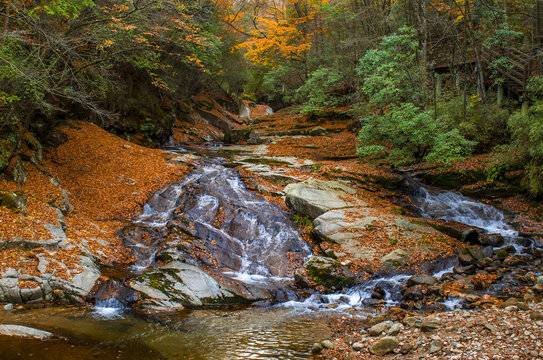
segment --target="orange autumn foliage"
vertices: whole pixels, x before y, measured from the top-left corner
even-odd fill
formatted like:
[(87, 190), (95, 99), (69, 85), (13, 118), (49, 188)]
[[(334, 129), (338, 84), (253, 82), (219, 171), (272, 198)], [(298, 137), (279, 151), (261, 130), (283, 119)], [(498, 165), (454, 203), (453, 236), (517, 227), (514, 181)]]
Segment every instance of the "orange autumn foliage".
[(295, 61), (304, 61), (304, 56), (311, 48), (315, 31), (308, 25), (320, 15), (322, 5), (326, 4), (330, 0), (295, 0), (273, 1), (251, 0), (243, 1), (221, 0), (218, 2), (224, 21), (232, 27), (237, 33), (242, 34), (244, 38), (237, 47), (245, 52), (245, 56), (252, 64), (274, 68), (279, 67), (281, 62), (285, 58)]

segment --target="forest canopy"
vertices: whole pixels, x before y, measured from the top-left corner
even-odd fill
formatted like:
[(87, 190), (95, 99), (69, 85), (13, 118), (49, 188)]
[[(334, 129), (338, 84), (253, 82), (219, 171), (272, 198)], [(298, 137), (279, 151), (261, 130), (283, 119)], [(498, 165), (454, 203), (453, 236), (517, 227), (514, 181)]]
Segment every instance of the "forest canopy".
[(68, 118), (85, 118), (117, 132), (145, 131), (160, 143), (169, 138), (178, 110), (175, 104), (205, 89), (221, 90), (231, 101), (249, 100), (268, 103), (276, 109), (297, 105), (304, 114), (318, 114), (326, 109), (347, 106), (351, 115), (360, 119), (360, 156), (366, 161), (385, 161), (396, 167), (422, 161), (449, 163), (475, 153), (494, 151), (505, 156), (498, 157), (500, 168), (527, 169), (526, 185), (535, 196), (543, 192), (541, 147), (543, 143), (538, 135), (541, 122), (540, 59), (543, 34), (541, 21), (542, 5), (540, 0), (219, 0), (215, 1), (153, 0), (90, 0), (18, 1), (3, 1), (0, 8), (3, 21), (0, 45), (0, 96), (2, 143), (2, 168), (7, 165), (24, 131), (28, 130), (41, 139), (59, 122)]

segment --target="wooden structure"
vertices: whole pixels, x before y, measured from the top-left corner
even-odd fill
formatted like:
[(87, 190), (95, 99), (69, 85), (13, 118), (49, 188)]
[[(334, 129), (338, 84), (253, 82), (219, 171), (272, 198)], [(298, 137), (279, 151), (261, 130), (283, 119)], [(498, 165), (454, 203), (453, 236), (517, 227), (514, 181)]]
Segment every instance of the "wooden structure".
[(532, 76), (540, 72), (537, 54), (534, 50), (532, 53), (527, 53), (514, 49), (487, 48), (483, 47), (480, 51), (482, 64), (486, 68), (496, 60), (501, 59), (506, 59), (508, 64), (506, 67), (502, 67), (498, 66), (496, 69), (504, 79), (504, 87), (508, 89), (509, 91), (521, 96), (526, 90), (527, 81)]
[[(528, 79), (534, 75), (541, 74), (543, 70), (543, 64), (540, 57), (543, 51), (542, 47), (534, 48), (530, 53), (511, 48), (487, 47), (482, 47), (478, 49), (479, 62), (483, 71), (485, 83), (488, 85), (491, 70), (497, 71), (504, 80), (503, 86), (510, 93), (522, 96), (525, 92)], [(477, 65), (477, 57), (473, 48), (466, 50), (462, 58), (454, 58), (454, 51), (448, 50), (438, 45), (432, 51), (435, 62), (428, 66), (436, 73), (445, 73), (474, 71)], [(504, 66), (498, 66), (494, 69), (490, 69), (490, 65), (499, 59), (505, 59)], [(444, 60), (442, 54), (447, 54), (451, 57)]]

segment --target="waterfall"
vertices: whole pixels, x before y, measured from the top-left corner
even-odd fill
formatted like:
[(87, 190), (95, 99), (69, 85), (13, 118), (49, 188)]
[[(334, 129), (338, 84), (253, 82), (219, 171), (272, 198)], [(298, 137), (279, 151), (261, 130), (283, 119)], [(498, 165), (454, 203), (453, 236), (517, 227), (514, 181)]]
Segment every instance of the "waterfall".
[(277, 205), (247, 190), (236, 170), (223, 166), (220, 159), (209, 159), (198, 164), (185, 180), (171, 185), (154, 194), (146, 204), (143, 213), (134, 219), (135, 223), (156, 228), (164, 227), (173, 219), (182, 220), (177, 223), (198, 239), (202, 240), (221, 264), (230, 269), (226, 273), (241, 281), (261, 283), (267, 279), (277, 280), (288, 276), (287, 253), (293, 253), (302, 259), (312, 254), (309, 245), (302, 240), (297, 227), (286, 213)]
[(496, 233), (501, 235), (505, 238), (512, 238), (518, 236), (518, 232), (514, 230), (511, 226), (504, 221), (504, 216), (502, 212), (492, 206), (475, 201), (458, 193), (450, 192), (440, 192), (436, 194), (431, 194), (428, 190), (423, 187), (419, 187), (412, 198), (414, 203), (420, 210), (422, 215), (427, 218), (439, 218), (447, 221), (451, 220), (468, 225), (474, 226), (482, 229), (489, 233)]

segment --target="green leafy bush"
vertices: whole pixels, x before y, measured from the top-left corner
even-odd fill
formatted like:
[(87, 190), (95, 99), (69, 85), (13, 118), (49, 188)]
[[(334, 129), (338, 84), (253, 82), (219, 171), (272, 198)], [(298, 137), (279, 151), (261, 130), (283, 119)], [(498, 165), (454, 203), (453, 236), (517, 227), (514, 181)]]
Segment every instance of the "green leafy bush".
[(362, 119), (362, 127), (359, 133), (359, 139), (358, 154), (363, 158), (369, 159), (384, 158), (392, 164), (398, 166), (410, 164), (416, 161), (425, 160), (443, 163), (449, 163), (471, 154), (475, 142), (465, 139), (457, 129), (450, 129), (444, 121), (433, 119), (431, 111), (425, 111), (411, 103), (405, 103), (399, 106), (392, 107), (389, 111), (381, 115), (374, 114)]
[(525, 114), (520, 110), (514, 113), (509, 119), (508, 126), (512, 136), (511, 146), (507, 148), (507, 153), (513, 161), (520, 162), (520, 164), (526, 171), (526, 175), (524, 181), (530, 193), (534, 196), (539, 196), (543, 194), (543, 76), (537, 76), (530, 79), (527, 89), (528, 96), (533, 102), (527, 114)]
[(335, 95), (333, 92), (340, 84), (343, 78), (342, 74), (337, 70), (330, 68), (320, 68), (312, 73), (309, 78), (296, 92), (297, 96), (303, 104), (302, 109), (303, 113), (315, 112), (327, 107), (335, 107), (341, 105), (346, 99), (346, 95)]
[(490, 104), (484, 104), (480, 101), (469, 101), (464, 105), (462, 96), (453, 96), (449, 99), (446, 99), (438, 103), (438, 114), (447, 121), (450, 127), (458, 129), (461, 135), (470, 140), (477, 142), (477, 145), (474, 150), (481, 153), (491, 151), (495, 146), (503, 144), (509, 140), (509, 133), (507, 129), (507, 123), (509, 116), (509, 110)]
[(378, 48), (369, 50), (361, 60), (356, 72), (362, 77), (362, 91), (372, 104), (379, 107), (407, 102), (416, 103), (421, 103), (429, 96), (425, 84), (425, 73), (424, 69), (417, 60), (419, 48), (415, 29), (408, 27), (402, 27), (397, 33), (383, 38)]

